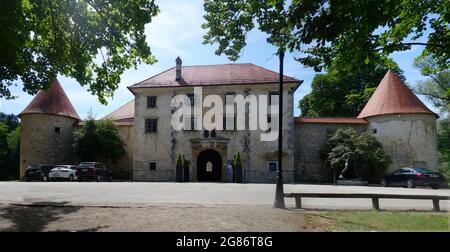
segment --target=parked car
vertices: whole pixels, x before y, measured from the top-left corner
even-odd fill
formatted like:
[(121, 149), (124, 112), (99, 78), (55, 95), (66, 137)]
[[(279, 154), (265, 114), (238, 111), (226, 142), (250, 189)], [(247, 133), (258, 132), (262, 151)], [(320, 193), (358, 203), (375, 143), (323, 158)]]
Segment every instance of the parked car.
[(49, 172), (56, 166), (50, 165), (31, 165), (26, 168), (24, 178), (25, 181), (39, 180), (40, 181), (49, 181)]
[(58, 165), (49, 172), (49, 177), (50, 181), (59, 180), (67, 180), (72, 181), (77, 180), (76, 172), (77, 168), (77, 166), (73, 165)]
[(437, 189), (441, 187), (446, 187), (447, 183), (444, 176), (438, 172), (433, 171), (425, 168), (413, 167), (405, 167), (398, 169), (385, 176), (381, 180), (381, 186), (401, 186), (409, 188), (413, 188), (417, 186), (429, 186), (434, 189)]
[(83, 181), (87, 180), (92, 181), (99, 181), (97, 182), (104, 180), (108, 181), (112, 181), (112, 173), (110, 169), (105, 167), (102, 163), (98, 162), (84, 162), (80, 163), (77, 169), (76, 174), (78, 181)]

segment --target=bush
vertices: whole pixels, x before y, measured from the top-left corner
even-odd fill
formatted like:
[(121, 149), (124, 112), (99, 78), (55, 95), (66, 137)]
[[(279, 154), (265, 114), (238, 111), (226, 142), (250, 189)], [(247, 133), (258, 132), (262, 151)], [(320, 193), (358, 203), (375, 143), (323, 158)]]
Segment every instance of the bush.
[(85, 126), (79, 129), (74, 132), (74, 140), (73, 149), (74, 155), (78, 161), (100, 161), (108, 165), (115, 163), (125, 155), (124, 143), (120, 137), (116, 126), (109, 120), (101, 120), (97, 121), (90, 119), (85, 122)]
[(345, 167), (345, 161), (344, 154), (351, 152), (355, 153), (357, 157), (356, 165), (357, 169), (357, 177), (367, 180), (371, 183), (378, 183), (381, 177), (385, 172), (388, 166), (391, 162), (390, 158), (384, 151), (382, 146), (372, 134), (366, 132), (359, 134), (351, 128), (339, 129), (328, 139), (328, 141), (320, 152), (321, 161), (325, 163), (326, 170), (321, 173), (328, 176), (327, 182), (333, 181), (332, 175), (334, 170), (337, 177)]

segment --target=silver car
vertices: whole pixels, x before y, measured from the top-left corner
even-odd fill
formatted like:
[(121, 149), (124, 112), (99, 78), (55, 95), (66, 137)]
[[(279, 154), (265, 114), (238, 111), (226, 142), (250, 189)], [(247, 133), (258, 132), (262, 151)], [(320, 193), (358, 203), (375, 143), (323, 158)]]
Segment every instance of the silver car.
[(51, 181), (60, 180), (64, 180), (73, 181), (77, 180), (76, 171), (78, 167), (74, 165), (58, 165), (49, 172), (49, 178)]

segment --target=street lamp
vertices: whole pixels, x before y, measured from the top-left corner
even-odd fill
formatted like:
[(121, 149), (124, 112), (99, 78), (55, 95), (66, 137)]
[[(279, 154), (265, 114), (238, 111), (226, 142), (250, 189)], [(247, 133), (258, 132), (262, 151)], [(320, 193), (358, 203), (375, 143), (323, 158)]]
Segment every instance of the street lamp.
[(276, 181), (276, 189), (274, 205), (275, 208), (285, 208), (284, 195), (283, 183), (282, 170), (282, 135), (283, 101), (283, 71), (284, 53), (284, 49), (280, 47), (279, 54), (279, 113), (278, 118), (279, 116), (278, 139), (278, 165)]

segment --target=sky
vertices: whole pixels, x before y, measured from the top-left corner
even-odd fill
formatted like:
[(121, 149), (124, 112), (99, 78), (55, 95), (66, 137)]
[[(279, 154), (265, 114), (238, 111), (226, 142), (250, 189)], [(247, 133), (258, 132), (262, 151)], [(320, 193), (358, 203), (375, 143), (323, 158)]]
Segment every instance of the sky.
[[(235, 62), (228, 60), (226, 56), (215, 56), (216, 45), (202, 45), (203, 37), (206, 31), (201, 28), (204, 13), (202, 0), (165, 0), (156, 2), (160, 8), (160, 12), (151, 23), (146, 25), (147, 41), (158, 62), (152, 66), (143, 64), (134, 69), (128, 69), (121, 77), (121, 82), (112, 99), (108, 99), (108, 105), (103, 105), (98, 102), (97, 97), (90, 94), (85, 87), (81, 87), (76, 80), (58, 75), (58, 79), (81, 118), (85, 119), (92, 110), (92, 115), (98, 119), (105, 116), (134, 98), (127, 87), (150, 77), (174, 66), (176, 57), (180, 56), (184, 65), (201, 65), (235, 63), (251, 63), (278, 72), (279, 63), (275, 48), (266, 42), (266, 35), (256, 30), (251, 31), (247, 38), (247, 45), (242, 52), (239, 60)], [(315, 74), (314, 70), (310, 68), (305, 68), (294, 59), (297, 53), (287, 53), (285, 57), (284, 74), (304, 81), (294, 94), (294, 100), (295, 108), (294, 115), (298, 116), (300, 112), (297, 106), (299, 100), (311, 90), (310, 86)], [(407, 84), (413, 84), (420, 80), (426, 79), (419, 71), (412, 66), (414, 59), (419, 56), (423, 47), (415, 46), (409, 51), (393, 53), (391, 56), (404, 72)], [(19, 82), (17, 86), (11, 88), (12, 94), (19, 97), (14, 100), (0, 99), (0, 112), (19, 114), (33, 98), (21, 90), (23, 87)], [(423, 97), (419, 97), (434, 113), (439, 111), (434, 107)]]

